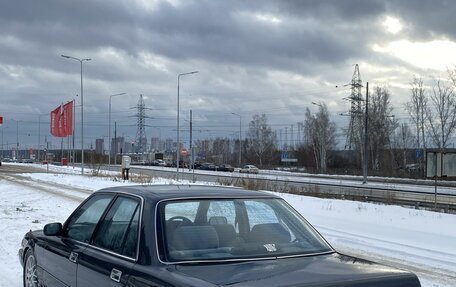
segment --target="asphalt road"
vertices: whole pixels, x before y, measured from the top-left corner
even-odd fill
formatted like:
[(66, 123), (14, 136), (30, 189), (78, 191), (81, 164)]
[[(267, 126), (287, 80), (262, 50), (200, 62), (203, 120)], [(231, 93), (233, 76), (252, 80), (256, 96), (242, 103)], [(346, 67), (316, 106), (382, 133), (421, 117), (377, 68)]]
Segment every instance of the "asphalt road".
[[(406, 179), (399, 182), (392, 182), (373, 181), (363, 185), (360, 178), (347, 177), (349, 178), (305, 175), (298, 176), (292, 173), (275, 173), (271, 171), (260, 171), (259, 175), (249, 174), (241, 174), (237, 172), (216, 172), (195, 170), (195, 172), (182, 168), (179, 176), (180, 180), (215, 182), (220, 184), (240, 186), (249, 188), (301, 194), (322, 197), (344, 198), (363, 201), (370, 201), (421, 207), (433, 208), (437, 200), (437, 208), (449, 212), (456, 212), (456, 188), (449, 186), (438, 186), (436, 197), (434, 186), (429, 186), (429, 181), (424, 181), (424, 184), (411, 183), (407, 183)], [(132, 166), (131, 172), (139, 174), (176, 179), (176, 168)], [(111, 170), (119, 170), (118, 166), (113, 166)]]
[[(239, 186), (252, 189), (258, 189), (299, 194), (321, 197), (342, 198), (363, 201), (381, 202), (391, 204), (407, 205), (411, 206), (433, 208), (437, 197), (437, 209), (449, 212), (456, 212), (456, 188), (450, 187), (439, 187), (436, 198), (433, 186), (410, 184), (402, 179), (402, 183), (370, 182), (366, 185), (361, 184), (360, 179), (349, 177), (345, 179), (340, 177), (336, 179), (332, 177), (305, 175), (300, 176), (292, 173), (275, 173), (271, 171), (260, 171), (259, 175), (249, 174), (241, 174), (237, 172), (218, 172), (195, 170), (195, 172), (182, 168), (179, 176), (180, 180), (211, 182), (227, 185)], [(176, 179), (176, 168), (132, 166), (130, 173), (167, 178)], [(37, 172), (44, 171), (31, 165), (1, 165), (0, 170), (0, 175)], [(111, 166), (111, 170), (120, 172), (120, 166)], [(102, 169), (109, 169), (107, 165)]]

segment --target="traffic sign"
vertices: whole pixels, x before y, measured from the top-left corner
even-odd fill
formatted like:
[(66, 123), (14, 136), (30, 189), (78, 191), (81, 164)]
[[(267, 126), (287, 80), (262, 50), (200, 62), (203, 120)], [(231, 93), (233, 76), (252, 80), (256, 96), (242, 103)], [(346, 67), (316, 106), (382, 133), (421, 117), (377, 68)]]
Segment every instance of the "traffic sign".
[(186, 156), (188, 155), (188, 150), (185, 148), (181, 148), (180, 153), (180, 155), (185, 157)]

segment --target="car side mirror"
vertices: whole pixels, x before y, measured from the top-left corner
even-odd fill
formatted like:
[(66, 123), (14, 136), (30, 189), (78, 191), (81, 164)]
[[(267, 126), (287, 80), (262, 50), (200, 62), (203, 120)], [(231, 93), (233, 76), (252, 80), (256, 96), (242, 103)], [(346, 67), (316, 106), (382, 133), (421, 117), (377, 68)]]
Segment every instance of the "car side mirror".
[(43, 231), (44, 235), (49, 236), (54, 236), (59, 234), (62, 230), (62, 224), (60, 223), (50, 223), (45, 225)]

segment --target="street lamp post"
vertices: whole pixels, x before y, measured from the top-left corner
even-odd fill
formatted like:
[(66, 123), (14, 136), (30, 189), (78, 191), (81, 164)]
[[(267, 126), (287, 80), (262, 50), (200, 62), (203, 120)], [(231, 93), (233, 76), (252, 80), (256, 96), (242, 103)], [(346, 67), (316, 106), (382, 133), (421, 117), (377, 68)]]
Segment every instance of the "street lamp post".
[(44, 116), (49, 115), (47, 114), (41, 114), (39, 115), (38, 130), (38, 156), (37, 161), (40, 162), (41, 143), (41, 117)]
[(16, 147), (17, 157), (19, 157), (19, 145), (18, 130), (19, 130), (18, 125), (19, 121), (16, 121)]
[(239, 161), (238, 165), (240, 169), (241, 167), (241, 163), (242, 145), (241, 128), (241, 122), (242, 118), (241, 115), (240, 115), (236, 113), (232, 112), (231, 114), (235, 115), (239, 117)]
[(366, 97), (365, 108), (364, 121), (365, 119), (364, 126), (364, 148), (363, 171), (363, 184), (367, 184), (368, 168), (368, 145), (369, 141), (368, 134), (368, 122), (369, 94), (369, 86), (367, 81), (366, 83)]
[(83, 119), (83, 77), (82, 70), (83, 72), (82, 65), (83, 61), (89, 61), (92, 59), (88, 58), (84, 58), (80, 59), (75, 57), (64, 55), (60, 55), (65, 58), (76, 60), (80, 62), (80, 80), (81, 88), (80, 86), (81, 92), (81, 173), (83, 176), (84, 172), (84, 150), (83, 123), (84, 123)]
[(17, 122), (16, 123), (16, 160), (20, 159), (19, 158), (19, 139), (18, 135), (19, 127), (19, 120), (13, 119), (10, 120)]
[(4, 130), (5, 128), (9, 128), (7, 127), (3, 127), (2, 125), (2, 141), (1, 146), (2, 144), (1, 156), (1, 160), (3, 160), (4, 156), (4, 136), (3, 138), (4, 134), (3, 136)]
[(179, 103), (179, 97), (180, 81), (180, 77), (183, 76), (187, 75), (194, 74), (198, 73), (198, 71), (194, 71), (190, 72), (178, 74), (177, 96), (177, 139), (176, 164), (177, 169), (176, 170), (176, 179), (178, 182), (179, 178), (179, 170), (180, 152), (180, 148), (179, 129), (179, 110), (180, 112)]
[[(109, 102), (109, 131), (108, 133), (109, 137), (108, 141), (109, 139), (108, 147), (109, 145), (108, 162), (109, 169), (110, 171), (111, 163), (111, 154), (112, 150), (111, 137), (111, 103), (112, 97), (124, 95), (127, 93), (120, 93), (118, 94), (110, 95)], [(117, 149), (117, 145), (116, 143), (116, 147)]]

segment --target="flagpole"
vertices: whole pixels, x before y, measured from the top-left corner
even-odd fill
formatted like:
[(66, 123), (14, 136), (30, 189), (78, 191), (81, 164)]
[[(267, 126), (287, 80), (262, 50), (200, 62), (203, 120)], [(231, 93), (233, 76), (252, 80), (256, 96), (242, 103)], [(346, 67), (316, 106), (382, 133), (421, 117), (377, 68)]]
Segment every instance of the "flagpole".
[(75, 121), (76, 123), (75, 114), (75, 99), (73, 99), (73, 122), (72, 139), (72, 160), (73, 170), (75, 167), (75, 154), (74, 150), (75, 142)]

